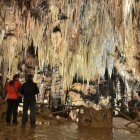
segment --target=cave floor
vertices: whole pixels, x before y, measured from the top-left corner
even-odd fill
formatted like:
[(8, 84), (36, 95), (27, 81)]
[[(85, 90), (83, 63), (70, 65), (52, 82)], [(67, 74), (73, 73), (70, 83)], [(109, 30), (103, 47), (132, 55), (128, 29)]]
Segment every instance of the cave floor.
[(79, 127), (78, 127), (77, 123), (73, 122), (69, 120), (66, 121), (65, 119), (59, 119), (59, 121), (55, 120), (44, 119), (39, 117), (37, 117), (36, 121), (38, 126), (34, 128), (30, 128), (29, 120), (25, 128), (21, 128), (21, 117), (18, 117), (19, 124), (18, 125), (13, 127), (10, 125), (9, 126), (5, 125), (5, 120), (1, 118), (0, 125), (0, 140), (140, 140), (140, 128), (136, 128), (138, 127), (134, 124), (132, 124), (128, 127), (123, 126), (130, 121), (118, 117), (114, 118), (113, 119), (113, 127), (111, 128), (93, 128), (85, 126)]

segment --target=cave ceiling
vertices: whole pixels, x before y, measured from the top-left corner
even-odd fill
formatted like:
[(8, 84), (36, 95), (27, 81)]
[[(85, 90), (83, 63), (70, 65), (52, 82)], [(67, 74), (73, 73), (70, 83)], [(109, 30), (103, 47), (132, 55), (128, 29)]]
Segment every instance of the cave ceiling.
[[(66, 0), (0, 0), (0, 53), (1, 69), (3, 84), (6, 82), (6, 78), (8, 73), (13, 75), (19, 71), (19, 64), (25, 64), (32, 68), (35, 74), (39, 68), (43, 70), (48, 65), (51, 69), (57, 65), (59, 68), (59, 72), (63, 79), (63, 87), (71, 87), (75, 73), (78, 77), (82, 77), (83, 82), (86, 78), (88, 86), (90, 80), (104, 78), (106, 68), (108, 71), (108, 75), (111, 79), (113, 68), (115, 67), (120, 76), (126, 81), (131, 81), (135, 80), (139, 81), (140, 75), (140, 4), (140, 0)], [(27, 50), (33, 50), (32, 54)], [(24, 69), (24, 65), (22, 65), (20, 69)], [(26, 63), (23, 62), (26, 58)]]

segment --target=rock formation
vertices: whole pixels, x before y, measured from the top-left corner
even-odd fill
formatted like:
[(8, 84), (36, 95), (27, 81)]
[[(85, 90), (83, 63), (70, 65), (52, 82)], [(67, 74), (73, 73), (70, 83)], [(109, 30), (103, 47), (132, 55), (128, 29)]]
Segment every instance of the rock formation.
[(6, 113), (7, 109), (7, 102), (4, 101), (6, 100), (0, 99), (0, 120), (2, 116), (2, 114)]
[(79, 113), (79, 124), (82, 125), (90, 125), (94, 127), (110, 127), (112, 126), (111, 119), (111, 112), (110, 110), (106, 108), (99, 110), (94, 110), (96, 109), (89, 107), (91, 108), (82, 107), (83, 111), (83, 113)]

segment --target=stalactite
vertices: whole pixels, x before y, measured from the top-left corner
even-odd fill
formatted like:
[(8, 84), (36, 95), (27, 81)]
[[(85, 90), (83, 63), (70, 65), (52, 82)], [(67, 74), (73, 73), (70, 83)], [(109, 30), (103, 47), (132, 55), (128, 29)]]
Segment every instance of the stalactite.
[[(116, 103), (120, 102), (118, 101), (121, 100), (122, 96), (121, 98), (120, 87), (120, 82), (118, 78), (116, 80), (116, 98), (114, 99), (115, 101), (115, 106), (117, 106), (119, 105)], [(115, 114), (118, 114), (117, 110), (116, 112), (115, 110)], [(120, 108), (118, 108), (116, 109), (120, 111)], [(120, 107), (122, 105), (120, 104), (119, 104)]]
[(15, 58), (12, 63), (12, 69), (11, 67), (12, 72), (11, 73), (11, 77), (15, 76), (14, 75), (14, 74), (18, 74), (19, 70), (18, 72), (18, 60), (19, 59)]
[(2, 44), (5, 32), (5, 30), (1, 28), (0, 29), (0, 47), (1, 45)]

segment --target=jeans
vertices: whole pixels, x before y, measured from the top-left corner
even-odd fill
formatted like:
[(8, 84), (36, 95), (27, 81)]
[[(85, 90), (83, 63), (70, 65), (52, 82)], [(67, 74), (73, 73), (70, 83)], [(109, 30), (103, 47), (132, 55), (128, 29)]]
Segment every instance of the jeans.
[(36, 101), (35, 100), (33, 101), (24, 101), (23, 106), (23, 110), (22, 121), (22, 125), (25, 126), (27, 121), (28, 113), (28, 109), (30, 106), (30, 122), (31, 126), (34, 126), (36, 121), (36, 115), (35, 111), (36, 105)]
[(17, 121), (17, 111), (19, 103), (18, 104), (18, 99), (7, 99), (8, 107), (6, 115), (6, 122), (9, 123), (10, 123), (12, 110), (13, 110), (13, 123), (14, 125)]

